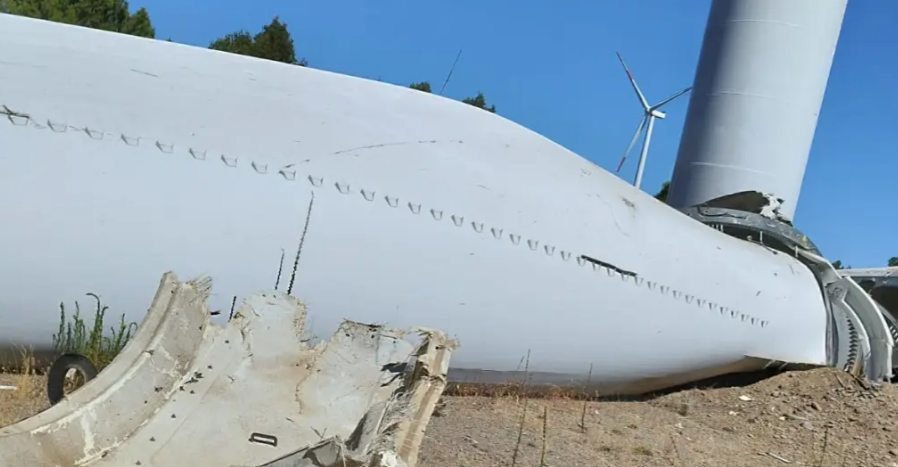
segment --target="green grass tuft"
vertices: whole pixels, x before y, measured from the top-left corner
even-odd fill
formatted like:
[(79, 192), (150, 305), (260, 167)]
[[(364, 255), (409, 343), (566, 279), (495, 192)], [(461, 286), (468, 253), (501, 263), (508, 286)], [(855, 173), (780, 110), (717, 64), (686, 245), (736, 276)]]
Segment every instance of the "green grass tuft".
[(75, 301), (75, 313), (68, 320), (64, 303), (59, 303), (60, 313), (59, 327), (57, 333), (53, 335), (53, 347), (58, 354), (67, 353), (78, 353), (90, 359), (96, 366), (99, 371), (105, 368), (121, 351), (132, 337), (137, 328), (137, 322), (126, 323), (124, 314), (122, 314), (118, 324), (110, 327), (111, 334), (105, 336), (103, 332), (108, 306), (103, 305), (99, 296), (93, 293), (87, 293), (96, 301), (93, 326), (89, 327), (82, 316), (79, 303)]

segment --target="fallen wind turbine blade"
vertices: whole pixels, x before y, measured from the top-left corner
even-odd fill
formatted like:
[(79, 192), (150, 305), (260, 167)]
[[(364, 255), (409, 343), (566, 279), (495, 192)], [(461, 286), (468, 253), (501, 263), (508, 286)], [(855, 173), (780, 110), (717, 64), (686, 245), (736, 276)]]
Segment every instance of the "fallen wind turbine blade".
[(625, 152), (617, 168), (616, 173), (619, 173), (624, 164), (627, 157), (629, 153), (632, 149), (646, 124), (647, 116), (644, 116), (641, 120), (634, 135)]
[(650, 108), (653, 110), (656, 110), (679, 97), (691, 91), (692, 87), (690, 86), (676, 93), (665, 99), (659, 103)]
[(624, 69), (625, 72), (638, 98), (643, 106), (646, 110), (651, 109), (649, 105), (643, 94), (639, 88), (634, 77), (628, 68), (623, 58), (620, 53), (617, 53), (617, 56)]

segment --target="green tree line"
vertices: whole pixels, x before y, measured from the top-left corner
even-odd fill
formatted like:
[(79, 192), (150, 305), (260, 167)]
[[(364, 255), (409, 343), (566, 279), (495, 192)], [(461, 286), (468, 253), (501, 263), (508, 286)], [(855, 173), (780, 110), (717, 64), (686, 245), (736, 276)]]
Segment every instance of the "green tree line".
[(131, 14), (127, 0), (0, 0), (0, 12), (47, 20), (57, 22), (76, 25), (137, 36), (155, 38), (155, 30), (152, 25), (149, 14), (144, 7)]
[[(155, 29), (152, 24), (149, 12), (143, 7), (132, 13), (127, 0), (0, 0), (0, 12), (12, 14), (149, 38), (155, 38)], [(301, 66), (308, 66), (308, 60), (297, 56), (294, 43), (286, 23), (276, 17), (255, 34), (242, 30), (227, 34), (211, 42), (210, 49)], [(484, 93), (478, 92), (476, 96), (463, 99), (462, 102), (490, 112), (496, 113), (496, 105), (488, 105)], [(411, 88), (430, 93), (431, 89), (429, 82), (411, 84)]]

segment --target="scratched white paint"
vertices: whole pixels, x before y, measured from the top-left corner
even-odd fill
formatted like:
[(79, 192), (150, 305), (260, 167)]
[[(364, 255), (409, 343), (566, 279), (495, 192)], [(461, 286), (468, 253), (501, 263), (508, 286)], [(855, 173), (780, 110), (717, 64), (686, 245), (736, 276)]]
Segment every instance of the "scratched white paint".
[[(329, 336), (344, 317), (405, 327), (421, 324), (448, 331), (466, 343), (453, 358), (454, 369), (516, 370), (529, 348), (531, 370), (583, 378), (593, 364), (593, 380), (631, 393), (715, 373), (748, 357), (817, 364), (824, 364), (827, 315), (816, 278), (794, 258), (732, 238), (697, 223), (555, 143), (508, 120), (461, 103), (388, 84), (180, 45), (0, 15), (0, 105), (6, 105), (10, 118), (0, 121), (0, 200), (0, 258), (0, 343), (47, 346), (57, 323), (59, 301), (83, 300), (86, 292), (99, 293), (114, 312), (138, 321), (151, 297), (146, 285), (167, 269), (186, 275), (209, 274), (217, 283), (209, 305), (226, 316), (232, 299), (274, 286), (282, 248), (287, 253), (280, 288), (285, 290), (302, 233), (306, 230), (294, 286), (316, 318), (308, 325), (313, 335)], [(602, 261), (606, 268), (581, 258), (581, 254)]]
[(79, 466), (86, 465), (92, 461), (97, 459), (101, 452), (98, 452), (93, 428), (97, 422), (97, 414), (94, 406), (89, 406), (84, 411), (79, 420), (83, 438), (83, 457), (75, 460), (74, 464)]

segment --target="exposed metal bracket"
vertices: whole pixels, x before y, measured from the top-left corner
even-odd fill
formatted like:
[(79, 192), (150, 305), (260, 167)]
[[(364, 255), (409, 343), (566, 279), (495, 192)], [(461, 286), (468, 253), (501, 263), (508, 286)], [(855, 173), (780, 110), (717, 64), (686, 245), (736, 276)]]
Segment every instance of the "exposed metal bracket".
[[(806, 250), (796, 249), (795, 254), (814, 271), (826, 293), (830, 315), (835, 319), (836, 326), (834, 338), (836, 365), (854, 373), (860, 369), (870, 381), (882, 381), (892, 378), (894, 348), (895, 342), (889, 325), (879, 307), (868, 294), (851, 278), (842, 276), (825, 258)], [(844, 362), (845, 346), (849, 349), (848, 360)], [(852, 357), (860, 357), (856, 363), (851, 362)], [(845, 335), (846, 326), (848, 331)]]
[(771, 218), (761, 214), (729, 208), (702, 206), (694, 206), (681, 209), (684, 214), (706, 225), (713, 226), (731, 236), (744, 240), (757, 242), (792, 255), (795, 249), (805, 250), (821, 256), (820, 251), (812, 241), (798, 229), (783, 221)]

